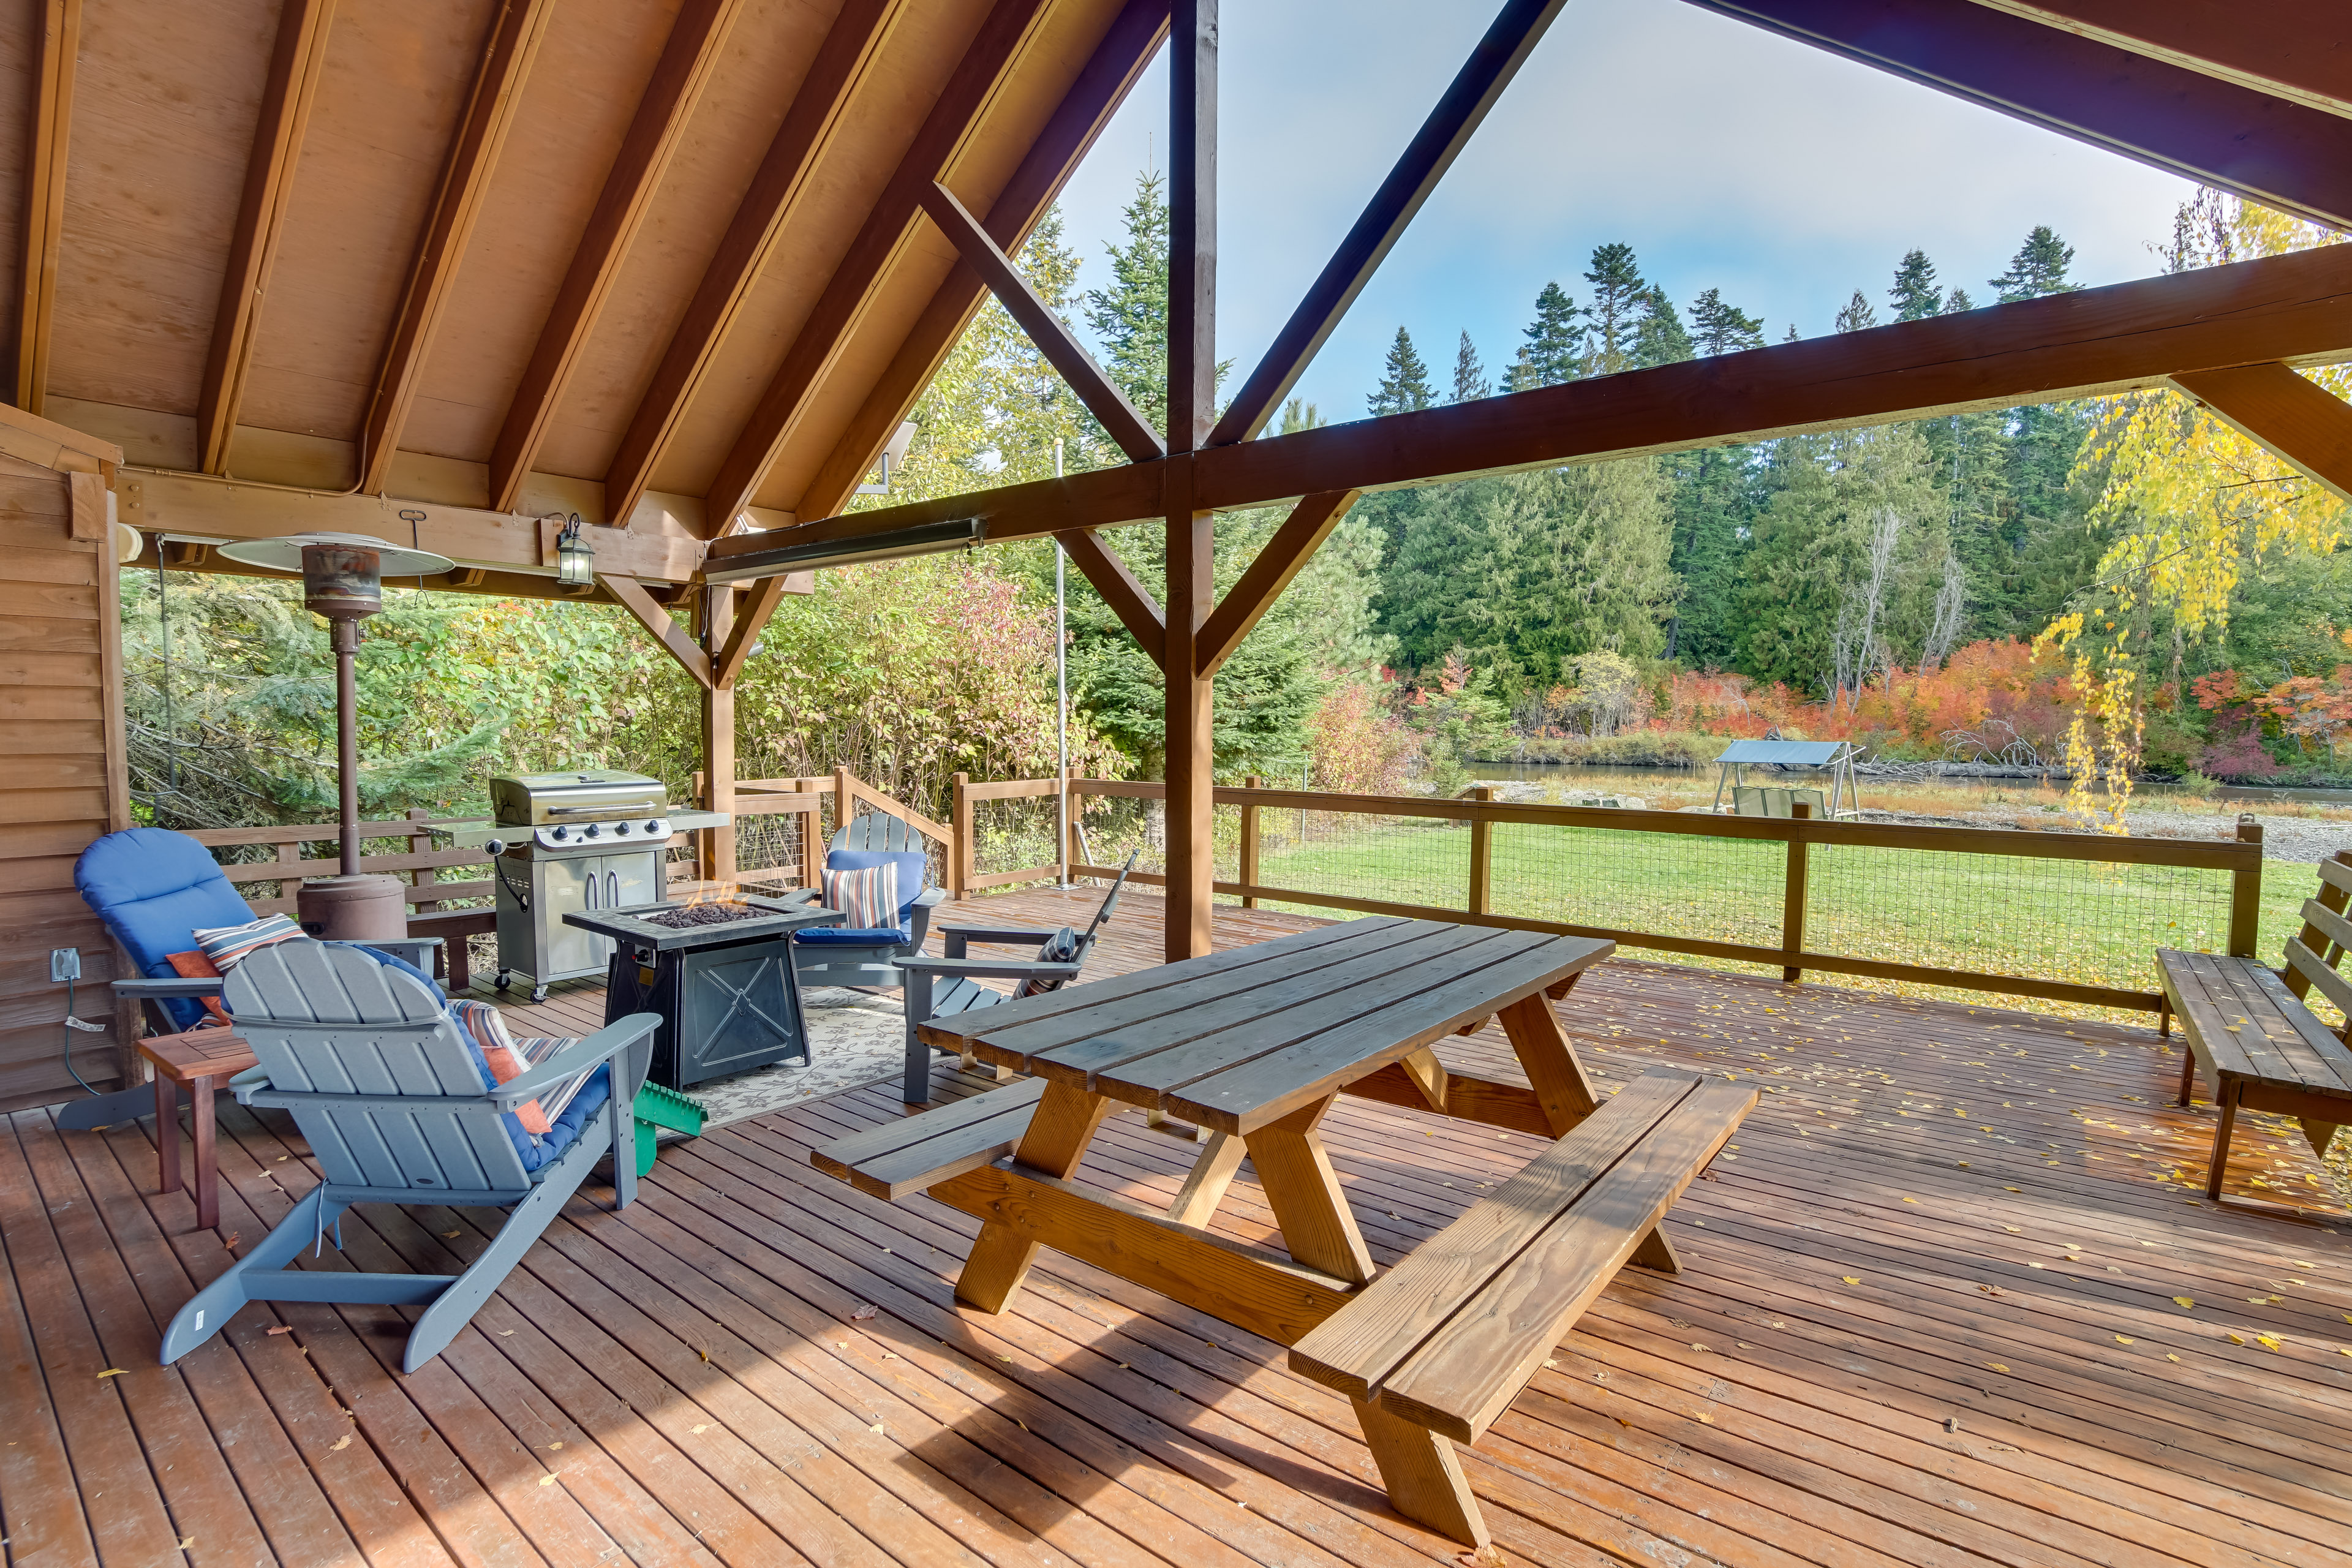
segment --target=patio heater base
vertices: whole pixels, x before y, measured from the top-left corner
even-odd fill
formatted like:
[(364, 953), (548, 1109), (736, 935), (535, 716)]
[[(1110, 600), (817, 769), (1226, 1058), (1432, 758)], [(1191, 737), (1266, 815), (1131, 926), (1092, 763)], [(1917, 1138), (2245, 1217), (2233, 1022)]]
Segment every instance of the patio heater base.
[(397, 878), (382, 875), (350, 875), (327, 878), (303, 883), (297, 892), (298, 920), (307, 936), (328, 941), (381, 941), (403, 939), (407, 935), (404, 884)]

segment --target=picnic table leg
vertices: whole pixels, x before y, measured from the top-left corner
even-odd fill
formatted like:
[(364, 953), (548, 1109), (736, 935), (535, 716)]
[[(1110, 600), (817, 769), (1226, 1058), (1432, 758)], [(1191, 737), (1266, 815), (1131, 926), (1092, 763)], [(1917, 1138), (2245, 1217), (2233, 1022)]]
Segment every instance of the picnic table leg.
[(1479, 1550), (1486, 1548), (1491, 1540), (1450, 1439), (1397, 1417), (1371, 1402), (1350, 1400), (1392, 1505), (1399, 1513)]
[[(1100, 1123), (1120, 1107), (1109, 1100), (1056, 1081), (1048, 1085), (1015, 1152), (1016, 1163), (1057, 1179), (1066, 1179), (1076, 1170)], [(1002, 1221), (985, 1222), (955, 1285), (955, 1297), (961, 1302), (990, 1313), (1001, 1311), (1022, 1285), (1040, 1246)]]
[(2214, 1143), (2209, 1164), (2207, 1194), (2209, 1199), (2219, 1202), (2225, 1175), (2228, 1152), (2239, 1100), (2239, 1085), (2235, 1080), (2223, 1082), (2220, 1090), (2219, 1116)]
[(1215, 1212), (1248, 1152), (1244, 1138), (1223, 1132), (1214, 1132), (1202, 1151), (1169, 1211), (1169, 1216), (1180, 1224), (1204, 1227)]
[(2188, 1105), (2190, 1100), (2196, 1064), (2195, 1054), (2184, 1039), (2183, 1050), (2184, 1059), (2180, 1079), (2177, 1103), (2182, 1106)]
[(1360, 1284), (1369, 1281), (1377, 1271), (1340, 1188), (1328, 1153), (1314, 1129), (1337, 1097), (1327, 1097), (1246, 1135), (1245, 1144), (1291, 1257), (1299, 1263)]
[(1502, 1009), (1500, 1016), (1506, 1032), (1539, 1101), (1554, 1137), (1563, 1136), (1598, 1109), (1598, 1097), (1549, 999), (1539, 991)]

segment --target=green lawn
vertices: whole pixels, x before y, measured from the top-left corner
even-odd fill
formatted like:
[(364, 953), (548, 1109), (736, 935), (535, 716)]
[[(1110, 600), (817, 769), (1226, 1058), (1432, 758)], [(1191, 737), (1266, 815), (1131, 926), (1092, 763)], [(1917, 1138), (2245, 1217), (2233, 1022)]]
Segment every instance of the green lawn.
[[(2226, 936), (2231, 878), (2222, 872), (2012, 857), (1815, 846), (1809, 856), (1806, 947), (1814, 952), (2145, 990), (2153, 987), (2150, 954), (2157, 946), (2219, 950)], [(1786, 852), (1779, 842), (1507, 824), (1494, 829), (1492, 910), (1498, 914), (1771, 946), (1780, 944)], [(1295, 844), (1295, 817), (1267, 813), (1270, 836), (1260, 860), (1261, 885), (1454, 909), (1466, 906), (1470, 834), (1467, 825), (1310, 820), (1307, 843)], [(2276, 961), (2316, 879), (2310, 867), (2266, 862), (2259, 952)], [(1889, 989), (1949, 997), (1977, 994), (1872, 982)], [(1309, 913), (1332, 913), (1328, 906), (1277, 904)], [(1715, 967), (1747, 967), (1712, 959), (1679, 959)]]

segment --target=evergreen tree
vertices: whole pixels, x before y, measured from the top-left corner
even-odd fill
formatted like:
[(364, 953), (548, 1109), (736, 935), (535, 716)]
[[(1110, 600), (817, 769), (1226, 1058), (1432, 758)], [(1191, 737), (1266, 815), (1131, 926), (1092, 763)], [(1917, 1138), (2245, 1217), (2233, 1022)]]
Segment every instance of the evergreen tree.
[(1782, 342), (1792, 343), (1801, 341), (1801, 335), (1792, 321), (1787, 330)]
[(1526, 340), (1513, 372), (1510, 390), (1518, 391), (1575, 380), (1582, 372), (1578, 352), (1579, 334), (1575, 322), (1580, 310), (1556, 281), (1548, 283), (1537, 299), (1535, 319), (1523, 334)]
[(1646, 368), (1694, 359), (1695, 346), (1676, 310), (1662, 289), (1653, 286), (1643, 294), (1633, 345), (1633, 362), (1636, 367)]
[(1955, 314), (1966, 312), (1976, 308), (1972, 300), (1964, 289), (1956, 286), (1949, 291), (1942, 310), (1941, 314)]
[(1837, 313), (1833, 328), (1841, 333), (1854, 331), (1874, 327), (1878, 324), (1874, 308), (1860, 289), (1856, 289), (1847, 305)]
[(1162, 175), (1148, 171), (1139, 176), (1136, 196), (1125, 210), (1126, 243), (1107, 246), (1112, 281), (1108, 289), (1089, 290), (1086, 296), (1086, 318), (1100, 346), (1102, 365), (1151, 429), (1166, 425), (1170, 218)]
[(1428, 378), (1427, 369), (1415, 350), (1406, 329), (1401, 325), (1385, 360), (1383, 378), (1366, 402), (1373, 416), (1427, 409), (1436, 399)]
[(1328, 423), (1315, 405), (1293, 396), (1286, 403), (1276, 435), (1287, 435), (1321, 426)]
[(1738, 662), (1742, 563), (1757, 504), (1759, 481), (1756, 447), (1701, 447), (1663, 458), (1671, 484), (1672, 541), (1669, 565), (1681, 585), (1681, 596), (1666, 629), (1665, 656), (1694, 668), (1728, 668)]
[(1461, 334), (1450, 402), (1459, 404), (1491, 396), (1492, 388), (1482, 363), (1466, 331)]
[(2067, 272), (2075, 253), (2047, 225), (2034, 226), (2013, 258), (2007, 272), (1989, 281), (2000, 303), (2017, 302), (2059, 292), (2071, 291), (2082, 286), (2068, 280)]
[(1936, 268), (1922, 249), (1913, 248), (1905, 255), (1895, 275), (1888, 297), (1895, 308), (1895, 321), (1907, 321), (1940, 314), (1944, 308), (1943, 292), (1936, 283)]
[(1641, 277), (1632, 247), (1620, 242), (1596, 247), (1583, 279), (1594, 287), (1593, 303), (1586, 308), (1587, 330), (1586, 374), (1610, 375), (1634, 366), (1633, 338), (1641, 306), (1650, 289)]
[(1765, 345), (1761, 321), (1721, 300), (1719, 289), (1710, 289), (1700, 295), (1692, 306), (1691, 316), (1697, 351), (1707, 355), (1759, 348)]

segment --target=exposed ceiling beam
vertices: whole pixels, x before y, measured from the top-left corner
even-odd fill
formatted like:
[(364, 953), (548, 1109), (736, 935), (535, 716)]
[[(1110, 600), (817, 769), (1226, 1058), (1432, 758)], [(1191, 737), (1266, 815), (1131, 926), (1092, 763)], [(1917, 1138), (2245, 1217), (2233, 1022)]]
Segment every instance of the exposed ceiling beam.
[(213, 474), (225, 473), (289, 199), (327, 52), (336, 0), (285, 0), (266, 81), (196, 408), (198, 468)]
[(767, 550), (914, 528), (945, 519), (979, 519), (989, 541), (1036, 537), (1163, 515), (1172, 468), (1187, 464), (1197, 504), (1222, 509), (1262, 505), (1331, 489), (1393, 488), (1492, 472), (1758, 441), (1785, 435), (2133, 390), (2190, 372), (2273, 361), (2313, 363), (2352, 359), (2352, 245), (2329, 247), (2155, 278), (1354, 423), (1076, 475), (817, 521), (712, 545), (709, 560), (738, 565)]
[(509, 0), (493, 25), (471, 100), (460, 124), (393, 331), (361, 435), (359, 490), (373, 494), (383, 489), (476, 223), (481, 214), (502, 145), (518, 112), (523, 88), (545, 33), (555, 0)]
[(1164, 455), (1164, 446), (1129, 400), (971, 214), (945, 186), (934, 183), (919, 197), (925, 211), (992, 290), (1040, 352), (1131, 460), (1143, 461)]
[(1164, 668), (1166, 637), (1164, 616), (1156, 599), (1109, 545), (1092, 531), (1076, 531), (1058, 536), (1065, 550), (1155, 665)]
[(654, 600), (635, 580), (624, 575), (599, 574), (597, 583), (636, 619), (694, 680), (706, 689), (716, 689), (711, 657), (672, 617), (667, 608)]
[(1687, 0), (1692, 4), (1815, 46), (2148, 164), (2333, 226), (2352, 228), (2352, 121), (1965, 0)]
[[(604, 479), (609, 517), (628, 518), (651, 485), (653, 476), (707, 371), (728, 339), (779, 231), (797, 203), (819, 158), (831, 143), (849, 103), (883, 45), (906, 11), (907, 0), (846, 0), (833, 21), (624, 431)], [(722, 531), (728, 519), (719, 519), (711, 531)]]
[(528, 473), (684, 133), (720, 61), (749, 0), (685, 0), (567, 269), (493, 448), (489, 468), (491, 510), (514, 510)]
[[(982, 221), (992, 242), (1015, 256), (1068, 177), (1159, 49), (1169, 31), (1169, 0), (1129, 0)], [(803, 494), (799, 505), (808, 515), (827, 516), (842, 510), (962, 332), (989, 290), (973, 269), (960, 264), (947, 277)]]
[(782, 575), (760, 580), (753, 586), (748, 603), (737, 614), (713, 667), (714, 684), (721, 689), (733, 688), (757, 641), (793, 580)]
[(1207, 440), (1212, 447), (1244, 440), (1258, 434), (1297, 381), (1562, 7), (1566, 0), (1508, 0), (1254, 371), (1234, 397)]
[(2352, 405), (2282, 364), (2271, 363), (2182, 374), (2171, 378), (2176, 385), (2205, 405), (2210, 413), (2346, 500), (2352, 500)]
[(27, 413), (41, 414), (46, 393), (63, 218), (69, 136), (81, 24), (82, 0), (45, 0), (40, 12), (43, 30), (38, 79), (35, 85), (25, 171), (25, 203), (22, 216), (16, 353), (12, 401)]
[(1343, 519), (1361, 492), (1353, 489), (1317, 493), (1303, 498), (1234, 585), (1223, 596), (1198, 635), (1195, 658), (1199, 675), (1213, 677)]
[(864, 313), (875, 288), (901, 253), (916, 223), (920, 194), (944, 176), (1006, 68), (1018, 58), (1045, 7), (1045, 0), (996, 0), (889, 181), (788, 350), (706, 493), (704, 523), (709, 536), (717, 537), (751, 503), (762, 479)]
[(2154, 5), (2147, 0), (1978, 0), (1979, 4), (2072, 31), (2125, 49), (2338, 114), (2352, 114), (2352, 40), (2339, 0), (2182, 0)]

